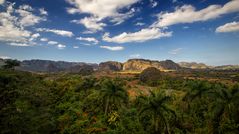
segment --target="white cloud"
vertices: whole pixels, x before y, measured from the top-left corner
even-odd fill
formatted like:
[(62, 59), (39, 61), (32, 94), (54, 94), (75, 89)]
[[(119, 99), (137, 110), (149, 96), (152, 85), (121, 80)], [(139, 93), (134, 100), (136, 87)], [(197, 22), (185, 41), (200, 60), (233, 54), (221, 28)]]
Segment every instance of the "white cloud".
[(13, 3), (7, 2), (5, 7), (4, 7), (2, 12), (0, 12), (0, 41), (7, 42), (5, 43), (14, 46), (32, 46), (37, 44), (33, 41), (41, 35), (38, 33), (33, 33), (30, 31), (26, 30), (28, 26), (32, 26), (45, 20), (45, 18), (34, 14), (35, 9), (28, 5), (21, 5), (17, 8), (14, 7), (16, 3)]
[(132, 33), (127, 33), (125, 32), (113, 37), (109, 37), (109, 33), (105, 33), (102, 38), (104, 41), (111, 42), (119, 43), (136, 42), (143, 42), (148, 40), (157, 39), (164, 37), (170, 37), (172, 36), (172, 32), (164, 32), (158, 28), (144, 28), (146, 29), (141, 29), (140, 31)]
[(29, 11), (33, 11), (34, 9), (29, 5), (23, 4), (25, 5), (21, 5), (20, 4), (19, 9)]
[(62, 44), (58, 44), (57, 47), (59, 49), (64, 49), (66, 46)]
[(29, 37), (31, 36), (31, 32), (24, 29), (24, 27), (20, 27), (19, 20), (19, 18), (13, 15), (15, 11), (14, 7), (13, 9), (14, 4), (9, 4), (6, 8), (6, 12), (0, 12), (0, 31), (0, 41), (13, 42), (26, 42)]
[(142, 56), (139, 54), (133, 54), (128, 57), (132, 58), (140, 58)]
[(0, 0), (0, 5), (4, 3), (6, 1), (4, 0)]
[(19, 23), (23, 26), (31, 26), (41, 22), (42, 21), (46, 21), (46, 18), (41, 16), (37, 16), (32, 13), (33, 10), (34, 12), (34, 10), (31, 6), (27, 5), (22, 5), (19, 7), (20, 8), (16, 10), (16, 14), (17, 12), (20, 16), (20, 18)]
[(179, 48), (172, 50), (168, 52), (170, 54), (175, 55), (180, 53), (182, 49), (183, 48)]
[(78, 46), (73, 46), (73, 48), (78, 49), (80, 47)]
[(58, 44), (58, 42), (54, 41), (49, 41), (48, 44), (50, 45), (54, 45)]
[(100, 48), (109, 49), (107, 50), (115, 51), (119, 51), (124, 49), (124, 47), (120, 46), (100, 46)]
[(40, 37), (40, 34), (38, 33), (36, 33), (31, 36), (32, 38), (36, 38)]
[(73, 20), (71, 21), (72, 23), (81, 24), (85, 26), (86, 28), (95, 33), (96, 31), (100, 31), (104, 29), (102, 28), (106, 26), (106, 24), (99, 21), (101, 20), (94, 17), (85, 17), (85, 18), (78, 20)]
[(40, 41), (45, 42), (49, 41), (48, 40), (47, 38), (41, 38)]
[(40, 8), (39, 11), (41, 15), (48, 15), (48, 13), (44, 8)]
[(211, 5), (203, 9), (196, 11), (195, 7), (194, 7), (190, 5), (184, 5), (181, 7), (177, 7), (174, 12), (162, 12), (158, 14), (158, 21), (151, 26), (154, 27), (164, 27), (176, 24), (183, 23), (191, 23), (201, 21), (206, 21), (208, 20), (217, 18), (225, 14), (236, 12), (238, 12), (239, 10), (239, 0), (231, 0), (223, 6), (219, 5)]
[(49, 32), (59, 35), (67, 37), (71, 37), (75, 35), (70, 31), (60, 30), (55, 29), (41, 28), (37, 28), (36, 31), (41, 32)]
[(218, 27), (216, 30), (217, 33), (226, 32), (235, 32), (239, 31), (239, 22), (234, 22), (236, 21), (233, 22), (224, 24), (224, 25)]
[(127, 7), (128, 8), (133, 4), (138, 2), (140, 0), (90, 0), (92, 1), (86, 0), (66, 0), (66, 1), (74, 6), (74, 8), (67, 8), (67, 12), (71, 14), (80, 13), (84, 13), (89, 14), (92, 16), (88, 17), (85, 18), (81, 20), (80, 19), (78, 24), (82, 24), (87, 28), (91, 30), (96, 30), (94, 31), (102, 30), (102, 28), (106, 25), (100, 21), (106, 18), (112, 19), (110, 21), (114, 23), (119, 24), (123, 22), (126, 19), (132, 16), (134, 9), (130, 9), (130, 11), (126, 11), (125, 13), (120, 13), (119, 10), (120, 10)]
[(138, 22), (134, 25), (138, 26), (142, 26), (146, 24), (145, 23), (139, 22)]
[(156, 1), (152, 0), (150, 0), (152, 8), (156, 7), (158, 4)]
[(37, 39), (39, 36), (40, 38), (40, 34), (38, 33), (34, 33), (36, 34), (32, 34), (30, 39), (29, 40), (29, 41), (33, 41)]
[(32, 46), (32, 45), (25, 43), (19, 43), (11, 42), (13, 43), (9, 43), (9, 45), (14, 46), (26, 47), (27, 46)]
[(7, 56), (0, 56), (0, 59), (11, 59), (11, 57)]
[[(93, 1), (85, 0), (65, 0), (67, 1), (71, 4), (75, 6), (75, 9), (73, 10), (77, 10), (79, 11), (78, 12), (82, 13), (86, 13), (91, 14), (94, 16), (101, 18), (112, 17), (116, 17), (121, 14), (117, 11), (125, 7), (128, 7), (133, 4), (139, 1), (139, 0), (103, 0), (91, 0)], [(78, 11), (74, 11), (70, 13), (76, 13)]]
[(67, 12), (70, 14), (80, 13), (79, 9), (75, 8), (67, 8)]
[(98, 40), (92, 37), (85, 37), (87, 38), (82, 37), (78, 37), (75, 39), (83, 41), (93, 42), (94, 44), (98, 44), (100, 42)]

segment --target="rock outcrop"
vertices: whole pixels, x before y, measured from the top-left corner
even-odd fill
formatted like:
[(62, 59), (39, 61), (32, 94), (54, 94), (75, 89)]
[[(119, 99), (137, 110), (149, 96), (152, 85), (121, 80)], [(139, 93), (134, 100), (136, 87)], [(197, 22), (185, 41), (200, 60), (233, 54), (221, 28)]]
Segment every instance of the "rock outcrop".
[(121, 71), (123, 68), (123, 64), (119, 62), (111, 61), (107, 61), (109, 62), (103, 62), (99, 64), (99, 70), (102, 71)]
[(159, 61), (161, 62), (157, 61), (156, 61), (141, 59), (131, 59), (126, 62), (125, 62), (123, 66), (123, 70), (130, 71), (142, 71), (147, 68), (150, 67), (154, 67), (162, 71), (167, 70), (176, 70), (180, 69), (180, 66), (172, 61), (171, 60)]

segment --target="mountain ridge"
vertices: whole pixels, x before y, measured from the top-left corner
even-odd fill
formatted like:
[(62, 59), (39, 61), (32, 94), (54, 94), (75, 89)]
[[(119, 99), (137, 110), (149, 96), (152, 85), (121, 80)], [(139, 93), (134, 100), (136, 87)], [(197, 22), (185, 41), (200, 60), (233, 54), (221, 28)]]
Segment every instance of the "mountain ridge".
[[(25, 60), (21, 61), (20, 67), (16, 67), (17, 70), (27, 71), (34, 72), (77, 72), (83, 69), (97, 70), (102, 71), (141, 71), (149, 67), (153, 67), (157, 68), (162, 71), (168, 70), (172, 70), (176, 71), (182, 69), (207, 69), (222, 70), (239, 69), (239, 65), (229, 65), (213, 66), (209, 66), (203, 63), (191, 62), (181, 62), (175, 63), (174, 61), (170, 60), (166, 60), (162, 61), (145, 59), (130, 59), (125, 62), (109, 61), (99, 63), (99, 64), (95, 63), (75, 62), (59, 61), (47, 60), (34, 59), (30, 60)], [(4, 59), (0, 59), (0, 66), (4, 65)]]

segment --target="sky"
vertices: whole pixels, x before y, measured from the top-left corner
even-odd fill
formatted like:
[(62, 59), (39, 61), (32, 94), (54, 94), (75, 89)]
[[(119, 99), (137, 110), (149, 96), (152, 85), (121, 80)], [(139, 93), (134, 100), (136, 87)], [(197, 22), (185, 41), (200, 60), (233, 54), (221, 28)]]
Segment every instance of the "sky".
[(11, 58), (21, 60), (38, 59), (62, 61), (73, 61), (80, 62), (97, 63), (110, 60), (123, 62), (133, 58), (139, 58), (155, 60), (164, 60), (169, 59), (178, 62), (184, 61), (191, 62), (202, 62), (211, 65), (239, 64), (239, 0), (138, 0), (0, 0), (0, 58)]

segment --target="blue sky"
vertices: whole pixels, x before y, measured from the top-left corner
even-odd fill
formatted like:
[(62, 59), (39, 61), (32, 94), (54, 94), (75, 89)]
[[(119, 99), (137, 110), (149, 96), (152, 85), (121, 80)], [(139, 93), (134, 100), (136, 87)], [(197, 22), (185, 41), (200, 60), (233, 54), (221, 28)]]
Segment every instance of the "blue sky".
[(0, 0), (0, 58), (15, 58), (20, 60), (33, 59), (59, 60), (70, 61), (78, 61), (94, 63), (111, 60), (123, 62), (132, 58), (141, 58), (157, 60), (161, 60), (170, 59), (176, 62), (185, 61), (190, 61), (201, 62), (212, 65), (239, 64), (239, 0), (218, 0), (216, 1), (206, 0), (128, 0), (32, 0)]

